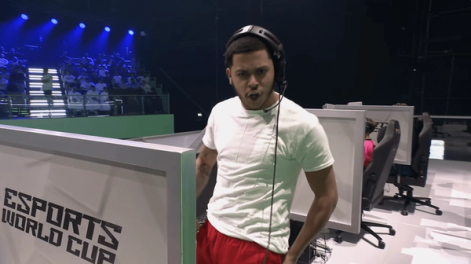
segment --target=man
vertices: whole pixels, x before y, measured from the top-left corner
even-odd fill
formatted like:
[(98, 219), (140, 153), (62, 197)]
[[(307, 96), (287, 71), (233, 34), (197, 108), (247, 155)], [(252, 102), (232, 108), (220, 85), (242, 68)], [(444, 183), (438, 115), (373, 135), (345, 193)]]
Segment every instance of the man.
[(5, 60), (5, 55), (0, 53), (0, 68), (5, 68), (5, 70), (8, 66), (9, 62), (6, 58)]
[(118, 83), (120, 89), (127, 89), (131, 87), (126, 83), (126, 78), (122, 78), (120, 81), (119, 85)]
[(147, 81), (143, 80), (142, 79), (142, 84), (141, 86), (142, 90), (144, 93), (145, 94), (150, 94), (151, 92), (152, 87), (150, 86), (151, 85), (145, 82)]
[(107, 86), (104, 82), (103, 84), (103, 80), (104, 79), (100, 78), (98, 83), (95, 86), (98, 93), (101, 93)]
[(48, 68), (44, 68), (43, 70), (43, 74), (44, 73), (42, 78), (41, 81), (43, 84), (42, 90), (47, 100), (48, 106), (54, 105), (53, 104), (52, 93), (53, 87), (52, 82), (53, 84), (53, 79), (52, 75), (48, 73)]
[(129, 88), (137, 89), (141, 88), (141, 85), (138, 83), (136, 81), (134, 77), (131, 77), (130, 80), (131, 82), (129, 84)]
[(67, 89), (68, 90), (71, 85), (75, 83), (75, 76), (71, 74), (70, 75), (70, 71), (66, 71), (66, 73), (62, 78), (64, 82), (65, 86)]
[(81, 85), (81, 87), (83, 90), (87, 90), (88, 91), (91, 87), (95, 85), (92, 81), (91, 83), (89, 77), (85, 77), (85, 83), (84, 81)]
[(90, 90), (86, 92), (87, 100), (87, 110), (90, 111), (97, 111), (101, 109), (100, 100), (100, 96), (98, 92), (97, 93), (96, 88), (94, 84), (91, 84), (90, 86)]
[(7, 93), (7, 87), (9, 83), (8, 79), (4, 78), (3, 74), (1, 72), (0, 74), (0, 95), (6, 95)]
[[(304, 249), (328, 221), (336, 205), (338, 197), (334, 173), (332, 168), (333, 160), (326, 135), (316, 116), (309, 113), (298, 105), (286, 98), (280, 101), (280, 94), (274, 91), (275, 84), (280, 85), (278, 76), (285, 70), (280, 71), (280, 60), (272, 55), (274, 47), (266, 40), (259, 37), (256, 32), (266, 29), (251, 26), (244, 29), (253, 28), (250, 34), (243, 34), (228, 44), (225, 54), (229, 83), (233, 86), (237, 96), (219, 103), (213, 108), (208, 121), (201, 151), (196, 163), (197, 179), (197, 196), (202, 193), (216, 160), (218, 164), (217, 182), (211, 199), (208, 205), (207, 220), (199, 229), (197, 236), (197, 264), (235, 263), (256, 264), (295, 264)], [(307, 215), (306, 223), (290, 249), (288, 245), (290, 231), (288, 218), (296, 181), (301, 169), (305, 171), (308, 183), (315, 194), (315, 198)], [(273, 211), (270, 218), (276, 135), (276, 121), (279, 106), (280, 108), (278, 133), (275, 186), (273, 194)], [(269, 252), (266, 256), (269, 235), (270, 237)]]
[(22, 72), (20, 72), (19, 68), (15, 68), (13, 73), (10, 76), (10, 81), (14, 84), (15, 88), (14, 92), (24, 94), (25, 85), (26, 77), (24, 73)]

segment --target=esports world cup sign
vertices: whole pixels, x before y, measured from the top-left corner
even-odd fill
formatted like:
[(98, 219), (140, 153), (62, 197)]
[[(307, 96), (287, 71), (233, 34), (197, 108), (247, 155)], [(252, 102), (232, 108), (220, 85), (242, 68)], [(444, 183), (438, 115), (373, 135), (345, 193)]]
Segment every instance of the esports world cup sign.
[[(112, 223), (66, 208), (62, 206), (9, 188), (5, 188), (2, 212), (2, 224), (8, 225), (47, 243), (52, 247), (60, 248), (77, 257), (89, 263), (100, 264), (115, 263), (117, 256), (119, 242), (118, 238), (122, 231), (122, 227)], [(80, 232), (81, 226), (86, 232)], [(73, 235), (67, 234), (72, 232)]]

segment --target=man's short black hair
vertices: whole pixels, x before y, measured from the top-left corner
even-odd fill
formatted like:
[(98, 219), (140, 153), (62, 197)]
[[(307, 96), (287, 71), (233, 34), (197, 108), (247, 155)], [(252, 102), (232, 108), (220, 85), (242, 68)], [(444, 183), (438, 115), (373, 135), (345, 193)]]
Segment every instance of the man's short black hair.
[(225, 57), (225, 63), (228, 68), (232, 67), (233, 63), (233, 54), (247, 53), (262, 50), (266, 50), (272, 60), (272, 51), (270, 46), (265, 43), (260, 38), (252, 36), (243, 36), (233, 41), (227, 48), (224, 55)]

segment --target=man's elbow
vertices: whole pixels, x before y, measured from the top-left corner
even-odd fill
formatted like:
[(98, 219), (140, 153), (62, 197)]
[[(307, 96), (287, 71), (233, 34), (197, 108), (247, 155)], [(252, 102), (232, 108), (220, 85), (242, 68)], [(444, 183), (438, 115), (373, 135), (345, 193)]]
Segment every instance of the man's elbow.
[(332, 193), (322, 196), (320, 200), (324, 208), (332, 214), (335, 209), (337, 205), (338, 199), (338, 193), (336, 192), (332, 192)]

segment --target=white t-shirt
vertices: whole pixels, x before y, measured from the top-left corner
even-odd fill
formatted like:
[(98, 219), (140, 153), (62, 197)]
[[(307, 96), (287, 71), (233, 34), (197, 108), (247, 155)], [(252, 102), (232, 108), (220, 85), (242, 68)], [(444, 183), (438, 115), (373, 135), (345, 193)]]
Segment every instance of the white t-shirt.
[(96, 91), (89, 90), (86, 95), (87, 95), (87, 98), (90, 103), (98, 103), (100, 102), (99, 93)]
[(81, 84), (81, 88), (88, 90), (90, 89), (92, 85), (96, 85), (94, 83), (90, 82), (86, 83), (88, 82), (84, 82), (82, 83)]
[(106, 77), (106, 70), (102, 69), (104, 70), (99, 70), (99, 76), (102, 77)]
[(48, 73), (49, 74), (44, 74), (42, 78), (43, 81), (48, 80), (46, 83), (43, 83), (43, 91), (52, 91), (52, 75)]
[(107, 87), (105, 83), (98, 83), (96, 84), (95, 85), (96, 89), (99, 93), (103, 91), (105, 87), (106, 88)]
[(0, 67), (6, 67), (8, 64), (9, 63), (7, 59), (1, 58), (0, 59)]
[(108, 96), (108, 92), (103, 91), (103, 92), (100, 93), (100, 99), (102, 103), (104, 103), (108, 101), (109, 100)]
[(113, 80), (116, 81), (114, 82), (118, 84), (122, 82), (121, 81), (122, 77), (118, 75), (114, 76), (113, 75)]
[[(276, 125), (277, 106), (266, 114), (261, 110), (245, 110), (237, 96), (217, 104), (212, 110), (208, 122), (203, 142), (208, 148), (217, 150), (218, 154), (217, 158), (218, 170), (217, 181), (213, 195), (208, 205), (207, 217), (213, 226), (220, 232), (228, 236), (257, 243), (266, 248), (268, 241), (268, 236), (273, 175), (273, 165)], [(290, 231), (289, 224), (289, 214), (298, 176), (302, 168), (307, 172), (316, 171), (326, 168), (334, 163), (325, 131), (315, 115), (309, 113), (288, 98), (282, 98), (280, 114), (277, 157), (276, 180), (274, 197), (271, 242), (268, 250), (285, 255), (288, 251)]]
[(81, 103), (83, 98), (82, 94), (78, 92), (72, 92), (72, 91), (68, 93), (69, 99), (69, 103)]
[(7, 79), (3, 78), (0, 78), (0, 90), (5, 91), (7, 90), (8, 83), (9, 83)]
[(68, 84), (74, 83), (75, 79), (75, 76), (73, 75), (64, 75), (63, 79), (66, 83), (70, 83)]
[(151, 92), (151, 88), (153, 88), (148, 84), (144, 84), (146, 85), (142, 85), (142, 88), (143, 90), (146, 94)]

